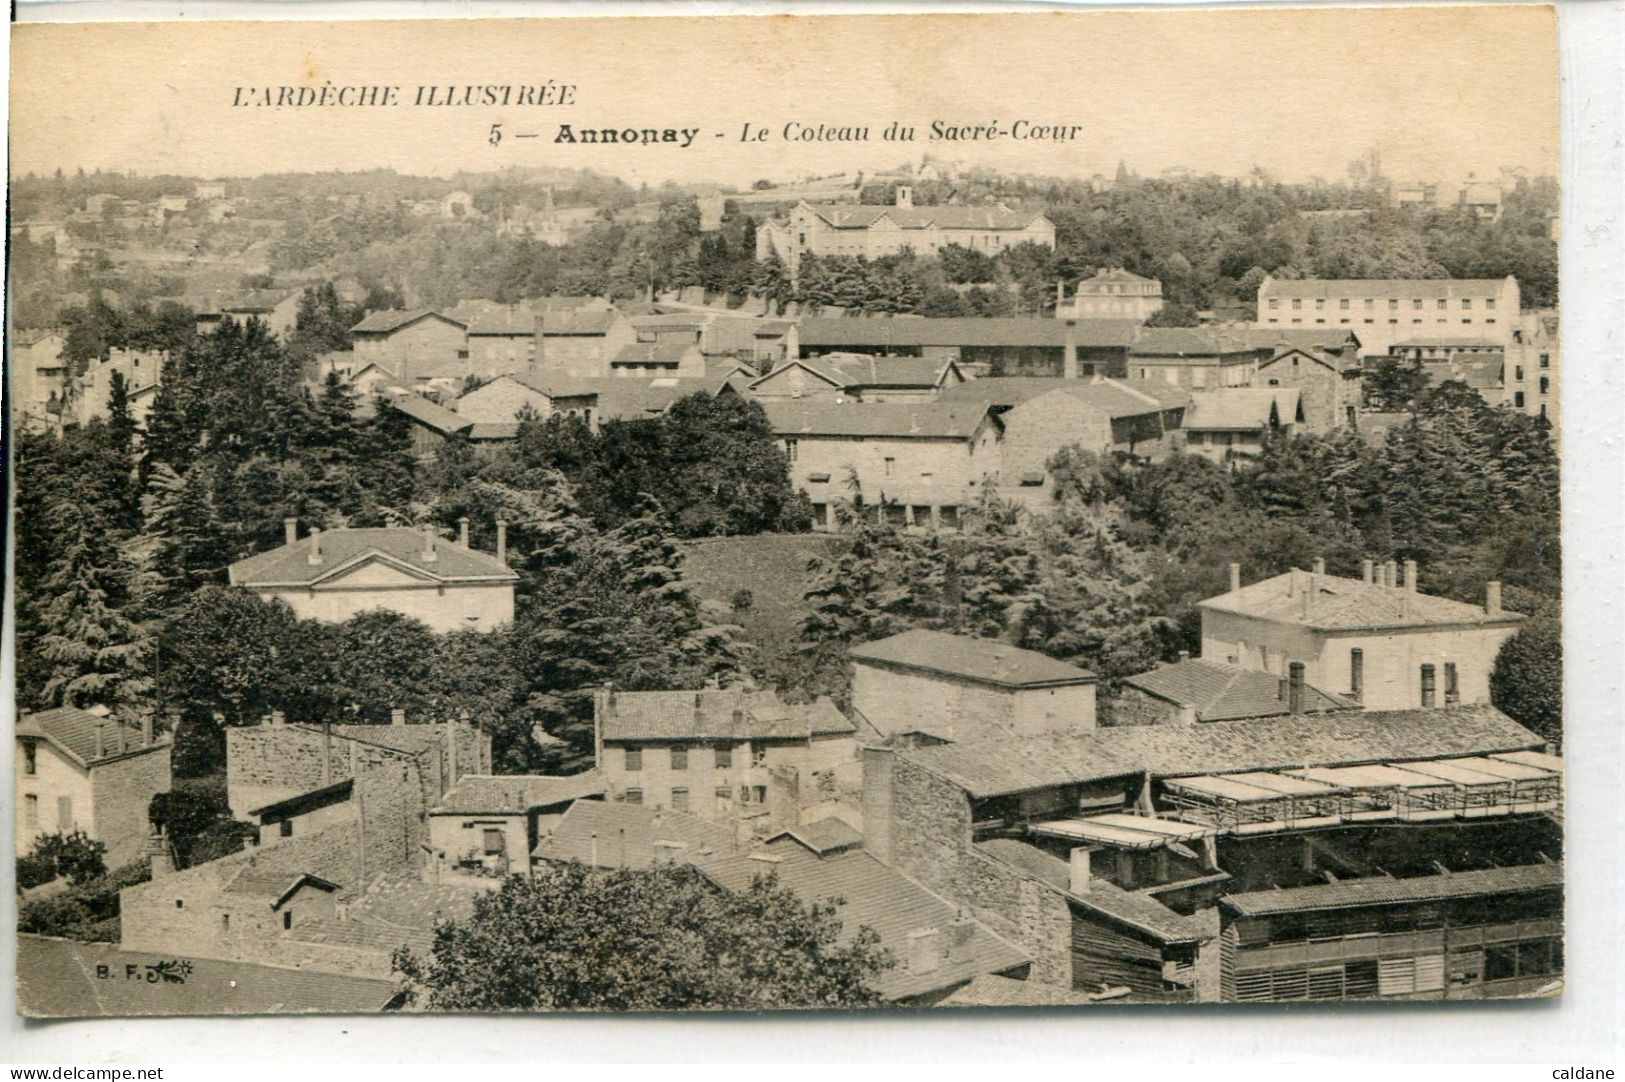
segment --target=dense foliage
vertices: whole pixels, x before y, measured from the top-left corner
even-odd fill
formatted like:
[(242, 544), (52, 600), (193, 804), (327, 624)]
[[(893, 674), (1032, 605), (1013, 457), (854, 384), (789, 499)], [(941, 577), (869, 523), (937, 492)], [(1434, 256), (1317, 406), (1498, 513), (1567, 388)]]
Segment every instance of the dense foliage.
[(505, 879), (500, 890), (478, 897), (472, 917), (438, 926), (428, 958), (402, 948), (394, 964), (429, 1009), (443, 1010), (613, 1009), (624, 1010), (837, 1008), (879, 1005), (872, 981), (892, 963), (872, 929), (861, 928), (843, 941), (838, 901), (804, 904), (769, 876), (740, 893), (722, 892), (689, 865), (603, 871), (572, 864)]

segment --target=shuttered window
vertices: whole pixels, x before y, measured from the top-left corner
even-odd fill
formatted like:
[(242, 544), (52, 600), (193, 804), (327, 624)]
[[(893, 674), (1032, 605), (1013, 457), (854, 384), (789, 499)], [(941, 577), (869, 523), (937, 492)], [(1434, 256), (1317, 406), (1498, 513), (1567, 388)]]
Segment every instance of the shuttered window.
[(1271, 974), (1267, 972), (1240, 975), (1236, 979), (1236, 1000), (1241, 1001), (1263, 1001), (1271, 998)]
[(1439, 955), (1419, 956), (1415, 961), (1415, 992), (1433, 992), (1442, 990), (1444, 982), (1444, 955)]
[(1401, 958), (1380, 960), (1378, 964), (1378, 995), (1385, 996), (1406, 995), (1415, 991), (1415, 958)]

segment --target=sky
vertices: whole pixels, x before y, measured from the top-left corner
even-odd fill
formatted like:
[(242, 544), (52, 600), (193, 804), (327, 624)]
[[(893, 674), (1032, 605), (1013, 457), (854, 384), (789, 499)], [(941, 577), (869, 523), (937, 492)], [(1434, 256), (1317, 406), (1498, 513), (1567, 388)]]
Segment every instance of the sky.
[[(1375, 148), (1390, 178), (1458, 180), (1508, 167), (1558, 174), (1556, 14), (1543, 6), (1060, 12), (986, 15), (820, 16), (344, 22), (18, 24), (13, 28), (11, 169), (16, 174), (78, 168), (210, 176), (379, 168), (433, 175), (521, 166), (588, 167), (632, 181), (728, 184), (894, 166), (923, 156), (1006, 171), (1072, 176), (1112, 175), (1120, 159), (1143, 176), (1174, 166), (1236, 176), (1260, 165), (1280, 180), (1341, 179), (1349, 162)], [(408, 103), (424, 85), (547, 85), (575, 87), (566, 106), (234, 106), (238, 88), (397, 86)], [(590, 146), (555, 141), (560, 127), (695, 130), (691, 145)], [(867, 142), (786, 140), (785, 125), (868, 128)], [(926, 141), (931, 122), (1000, 130), (999, 139)], [(1015, 121), (1067, 129), (1066, 140), (1011, 138)], [(886, 142), (881, 133), (893, 121), (915, 127), (916, 142)], [(769, 139), (741, 142), (746, 124)], [(494, 122), (506, 137), (491, 145)]]

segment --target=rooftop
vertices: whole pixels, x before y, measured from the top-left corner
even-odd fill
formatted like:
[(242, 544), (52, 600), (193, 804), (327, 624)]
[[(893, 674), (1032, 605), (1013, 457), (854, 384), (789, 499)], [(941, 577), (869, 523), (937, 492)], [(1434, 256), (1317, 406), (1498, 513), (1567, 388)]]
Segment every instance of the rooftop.
[(1544, 748), (1544, 741), (1487, 704), (1397, 711), (1357, 711), (1238, 720), (1220, 724), (1111, 727), (1084, 733), (990, 739), (900, 750), (897, 755), (952, 782), (977, 799), (1142, 773), (1162, 777), (1435, 759)]
[(1404, 586), (1388, 586), (1352, 578), (1293, 570), (1199, 602), (1199, 608), (1300, 625), (1319, 630), (1350, 630), (1373, 628), (1511, 624), (1523, 620), (1523, 615), (1507, 611), (1489, 612), (1483, 607), (1411, 591)]
[(371, 312), (351, 329), (352, 333), (363, 334), (387, 334), (427, 317), (437, 318), (461, 326), (466, 326), (460, 321), (429, 308), (417, 309), (390, 309)]
[(336, 529), (321, 532), (319, 563), (310, 561), (316, 543), (312, 535), (233, 563), (228, 570), (231, 584), (241, 586), (311, 585), (337, 576), (371, 559), (380, 559), (426, 581), (443, 583), (515, 581), (518, 575), (493, 555), (465, 547), (444, 538), (435, 537), (432, 559), (425, 559), (425, 532), (407, 527)]
[(659, 363), (668, 364), (678, 364), (694, 350), (698, 348), (695, 344), (678, 342), (638, 342), (626, 345), (618, 351), (610, 363), (615, 365)]
[(811, 736), (850, 734), (856, 728), (826, 697), (806, 704), (785, 704), (774, 691), (747, 691), (736, 689), (614, 692), (601, 727), (604, 741), (693, 740), (806, 739)]
[(1234, 328), (1209, 326), (1197, 327), (1147, 327), (1140, 331), (1129, 348), (1131, 356), (1165, 356), (1186, 357), (1227, 356), (1252, 353), (1268, 348), (1269, 344), (1255, 341), (1251, 335)]
[(906, 207), (890, 205), (834, 204), (807, 204), (817, 215), (835, 229), (866, 229), (885, 217), (903, 229), (1022, 229), (1044, 215), (1038, 211), (1016, 211), (1003, 206), (959, 206), (949, 205)]
[(798, 323), (798, 339), (802, 347), (837, 348), (942, 346), (1041, 347), (1064, 348), (1070, 322), (1074, 343), (1081, 348), (1128, 348), (1140, 326), (1135, 319), (1080, 319), (1071, 321), (1037, 317), (959, 317), (937, 318), (899, 317), (805, 317)]
[(1498, 291), (1510, 284), (1516, 285), (1515, 279), (1509, 277), (1493, 279), (1285, 279), (1269, 277), (1260, 285), (1260, 295), (1337, 296), (1385, 298), (1394, 297), (1452, 297), (1464, 294), (1481, 295)]
[[(1198, 721), (1220, 721), (1289, 714), (1289, 703), (1282, 695), (1281, 678), (1269, 673), (1202, 659), (1190, 659), (1125, 678), (1124, 683), (1183, 707), (1193, 707)], [(1302, 711), (1309, 713), (1360, 708), (1358, 704), (1339, 696), (1305, 685)]]
[(1505, 342), (1481, 336), (1440, 336), (1434, 337), (1422, 336), (1408, 339), (1392, 344), (1390, 350), (1407, 349), (1446, 348), (1463, 349), (1489, 349), (1500, 350), (1505, 348)]
[(1095, 683), (1095, 674), (1072, 664), (995, 640), (979, 639), (932, 630), (914, 629), (880, 640), (853, 646), (849, 655), (856, 661), (898, 666), (932, 672), (1011, 689)]
[(1519, 866), (1491, 868), (1409, 878), (1373, 877), (1295, 888), (1232, 894), (1221, 898), (1222, 905), (1242, 916), (1254, 917), (1282, 913), (1382, 905), (1524, 892), (1561, 887), (1564, 881), (1562, 863), (1543, 863)]
[[(17, 972), (19, 1009), (27, 1016), (38, 1018), (101, 1016), (295, 1014), (299, 1013), (354, 1014), (378, 1012), (390, 1008), (401, 990), (398, 982), (303, 969), (199, 958), (184, 959), (122, 950), (113, 944), (49, 938), (25, 934), (18, 936)], [(130, 972), (132, 966), (138, 979), (98, 980), (96, 972), (103, 970), (123, 975)]]
[(532, 855), (536, 860), (558, 862), (575, 861), (595, 867), (645, 868), (672, 860), (691, 862), (705, 853), (723, 854), (736, 849), (733, 829), (701, 820), (691, 815), (626, 803), (586, 799), (575, 801), (547, 835), (540, 840)]
[(522, 814), (534, 808), (550, 806), (604, 793), (606, 784), (601, 772), (590, 770), (579, 774), (566, 776), (511, 775), (465, 775), (442, 796), (439, 804), (430, 810), (430, 814)]
[(623, 318), (617, 310), (605, 308), (592, 310), (545, 314), (542, 323), (543, 336), (604, 336), (618, 319)]
[(1257, 432), (1278, 425), (1290, 425), (1298, 421), (1300, 410), (1300, 391), (1296, 388), (1264, 388), (1226, 387), (1204, 390), (1193, 390), (1190, 395), (1191, 407), (1186, 413), (1183, 427), (1188, 430)]
[(472, 424), (469, 420), (421, 395), (410, 393), (402, 393), (386, 399), (388, 405), (415, 421), (444, 435), (462, 431)]
[(1089, 1004), (1093, 1002), (1087, 994), (1058, 986), (993, 974), (987, 974), (975, 978), (943, 999), (937, 1006), (954, 1007), (1033, 1007)]
[(976, 433), (988, 415), (988, 407), (982, 403), (941, 401), (913, 402), (867, 402), (844, 398), (813, 397), (800, 399), (764, 399), (760, 403), (775, 434), (780, 437), (813, 435), (882, 438), (935, 439), (967, 441)]
[(1098, 379), (1089, 380), (1048, 377), (988, 377), (944, 388), (939, 399), (951, 402), (980, 402), (992, 406), (1013, 407), (1045, 394), (1060, 391), (1096, 407), (1113, 418), (1139, 416), (1188, 406), (1191, 393), (1160, 380)]
[[(150, 748), (143, 741), (144, 730), (141, 726), (112, 716), (92, 713), (76, 707), (61, 707), (19, 716), (16, 723), (16, 736), (44, 739), (80, 765), (84, 766), (146, 751)], [(158, 738), (150, 747), (168, 747), (170, 742), (167, 738)], [(102, 749), (99, 755), (97, 749), (97, 729), (102, 731)], [(124, 750), (119, 750), (122, 738)]]
[(813, 852), (822, 855), (835, 851), (862, 846), (863, 840), (862, 833), (844, 820), (832, 815), (809, 823), (805, 823), (783, 830), (769, 838), (770, 842), (781, 837), (792, 838)]

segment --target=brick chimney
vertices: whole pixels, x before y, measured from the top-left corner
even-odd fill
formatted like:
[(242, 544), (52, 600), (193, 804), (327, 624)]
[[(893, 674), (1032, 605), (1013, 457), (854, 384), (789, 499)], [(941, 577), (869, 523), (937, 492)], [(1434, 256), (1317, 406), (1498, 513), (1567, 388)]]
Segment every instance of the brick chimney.
[(1091, 861), (1092, 847), (1081, 846), (1072, 848), (1069, 855), (1069, 892), (1075, 895), (1086, 897), (1090, 894), (1092, 878)]
[(151, 879), (155, 880), (173, 873), (175, 869), (166, 834), (161, 830), (154, 830), (147, 840), (145, 852), (149, 859)]
[(1362, 581), (1367, 584), (1372, 584), (1374, 580), (1374, 561), (1370, 559), (1364, 559), (1362, 562)]
[(393, 708), (391, 711), (391, 726), (404, 726), (406, 723), (405, 711), (401, 708)]
[(310, 531), (310, 538), (312, 542), (310, 553), (307, 558), (309, 563), (313, 565), (320, 565), (322, 561), (321, 546), (321, 529), (313, 526)]
[(507, 547), (507, 522), (499, 519), (496, 523), (496, 557), (499, 562), (506, 563)]
[(1076, 338), (1076, 320), (1068, 318), (1065, 322), (1065, 331), (1063, 353), (1063, 378), (1073, 380), (1079, 378), (1078, 352)]
[(1233, 592), (1241, 589), (1241, 565), (1236, 562), (1231, 562), (1228, 569), (1229, 575), (1229, 590)]
[(1404, 585), (1407, 592), (1416, 593), (1418, 589), (1417, 576), (1417, 562), (1413, 559), (1407, 559), (1404, 565)]
[(1294, 715), (1302, 713), (1304, 698), (1304, 677), (1305, 667), (1302, 662), (1291, 662), (1288, 667), (1288, 708), (1290, 713)]
[(142, 717), (142, 740), (144, 745), (150, 746), (155, 742), (154, 727), (154, 721), (150, 714)]
[(470, 520), (465, 516), (458, 519), (459, 531), (459, 545), (465, 549), (469, 547), (469, 526)]
[(422, 527), (423, 548), (421, 554), (421, 559), (426, 562), (434, 562), (437, 558), (435, 543), (435, 534), (432, 526), (427, 524)]
[(1390, 560), (1386, 562), (1384, 574), (1385, 580), (1384, 585), (1393, 588), (1399, 586), (1398, 575), (1398, 565), (1396, 561)]
[(1502, 605), (1501, 590), (1502, 584), (1498, 581), (1488, 581), (1485, 587), (1485, 610), (1487, 615), (1498, 616), (1502, 614)]
[(285, 715), (283, 711), (279, 710), (273, 710), (271, 716), (271, 725), (279, 727), (285, 725)]
[(106, 754), (106, 741), (105, 737), (106, 721), (98, 721), (95, 726), (95, 755), (96, 759), (104, 758)]
[(1317, 557), (1313, 562), (1312, 569), (1315, 576), (1324, 576), (1326, 573), (1326, 560), (1322, 557)]
[(288, 517), (283, 519), (285, 535), (285, 544), (291, 546), (297, 541), (297, 518), (293, 517)]
[(936, 926), (914, 930), (907, 935), (906, 942), (907, 969), (910, 973), (918, 975), (932, 973), (938, 969), (942, 960), (942, 930)]

